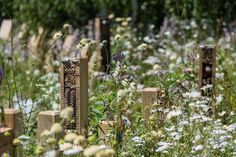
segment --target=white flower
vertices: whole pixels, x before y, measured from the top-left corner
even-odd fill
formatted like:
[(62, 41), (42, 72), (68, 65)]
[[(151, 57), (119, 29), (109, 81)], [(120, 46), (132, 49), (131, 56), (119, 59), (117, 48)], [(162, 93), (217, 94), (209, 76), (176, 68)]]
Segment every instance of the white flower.
[(40, 75), (40, 71), (37, 69), (35, 70), (34, 71), (34, 76), (39, 76)]
[(211, 84), (207, 84), (207, 85), (202, 87), (201, 90), (205, 91), (206, 89), (210, 89), (214, 86)]
[(63, 153), (63, 154), (68, 156), (73, 155), (75, 155), (81, 153), (81, 151), (84, 149), (80, 146), (75, 146), (71, 149), (65, 150)]
[(148, 64), (153, 65), (160, 62), (160, 61), (157, 57), (153, 56), (148, 56), (148, 58), (142, 62)]
[(62, 37), (62, 33), (61, 32), (57, 32), (53, 35), (53, 39), (56, 40)]
[(212, 133), (214, 135), (220, 135), (228, 133), (224, 130), (213, 130)]
[(197, 98), (201, 97), (201, 93), (197, 91), (192, 91), (188, 93), (186, 93), (184, 94), (190, 98)]
[(224, 96), (220, 95), (216, 97), (216, 103), (218, 104), (222, 102), (223, 98), (223, 97)]
[(231, 132), (236, 130), (236, 123), (232, 123), (234, 124), (229, 125), (226, 127), (227, 131), (230, 131)]
[(219, 116), (224, 116), (226, 113), (226, 111), (223, 111), (219, 113)]
[(157, 150), (156, 148), (156, 152), (168, 153), (167, 152), (168, 147), (169, 148), (171, 144), (166, 142), (159, 142), (158, 144), (160, 147), (159, 146)]
[(103, 145), (101, 146), (93, 145), (89, 147), (84, 150), (83, 154), (85, 157), (89, 157), (94, 155), (98, 152), (102, 150), (104, 150), (105, 147)]
[(167, 115), (167, 119), (171, 119), (171, 118), (179, 116), (183, 114), (184, 113), (180, 110), (174, 110), (170, 111)]
[(50, 150), (52, 151), (48, 151), (45, 153), (45, 157), (57, 157), (57, 152), (54, 150)]
[(136, 143), (135, 146), (143, 146), (144, 143), (145, 145), (145, 141), (140, 137), (136, 136), (133, 138), (131, 139)]
[(224, 79), (224, 73), (217, 73), (215, 74), (217, 79)]
[(202, 145), (196, 145), (198, 146), (193, 146), (192, 149), (194, 151), (200, 151), (204, 149), (204, 146)]

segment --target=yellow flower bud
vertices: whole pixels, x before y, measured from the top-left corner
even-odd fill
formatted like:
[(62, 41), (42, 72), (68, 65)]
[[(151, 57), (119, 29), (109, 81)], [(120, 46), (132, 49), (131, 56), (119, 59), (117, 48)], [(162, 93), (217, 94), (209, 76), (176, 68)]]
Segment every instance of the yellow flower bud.
[(16, 137), (13, 141), (14, 146), (15, 145), (17, 145), (21, 144), (21, 140), (17, 138)]
[(45, 152), (45, 148), (43, 146), (39, 145), (38, 145), (35, 152), (37, 155), (41, 155)]

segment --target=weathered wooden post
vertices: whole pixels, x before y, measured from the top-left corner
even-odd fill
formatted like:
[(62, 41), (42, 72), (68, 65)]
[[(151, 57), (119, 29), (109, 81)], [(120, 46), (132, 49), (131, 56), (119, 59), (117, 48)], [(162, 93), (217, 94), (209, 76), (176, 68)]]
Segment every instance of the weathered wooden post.
[(117, 123), (116, 121), (102, 121), (99, 125), (99, 134), (98, 132), (99, 136), (100, 141), (101, 139), (100, 143), (104, 143), (102, 144), (106, 143), (105, 138), (108, 134), (110, 130), (112, 130)]
[(61, 86), (61, 108), (63, 109), (69, 106), (73, 108), (74, 112), (73, 113), (73, 117), (75, 117), (74, 122), (68, 123), (66, 126), (67, 129), (74, 129), (78, 131), (79, 134), (84, 133), (87, 127), (88, 123), (88, 58), (84, 56), (77, 58), (66, 58), (62, 59), (61, 64), (60, 74)]
[[(24, 124), (22, 112), (18, 110), (14, 109), (4, 109), (5, 120), (6, 128), (7, 126), (6, 130), (10, 132), (10, 136), (6, 137), (1, 137), (0, 141), (4, 141), (3, 144), (5, 141), (5, 144), (8, 143), (4, 148), (5, 150), (2, 152), (0, 149), (0, 156), (3, 152), (7, 152), (9, 149), (9, 154), (12, 156), (17, 157), (21, 157), (22, 155), (22, 151), (20, 151), (20, 146), (13, 146), (13, 138), (15, 138), (23, 134), (23, 130)], [(11, 143), (8, 142), (12, 141), (11, 142)], [(1, 146), (0, 146), (1, 148), (3, 147)], [(2, 136), (1, 134), (0, 136)]]
[(108, 18), (102, 18), (104, 19), (96, 18), (95, 21), (95, 40), (96, 40), (98, 44), (102, 42), (101, 53), (101, 67), (103, 71), (109, 73), (110, 69), (111, 56), (110, 39), (110, 24)]
[(199, 77), (199, 88), (202, 89), (202, 87), (206, 86), (207, 85), (212, 85), (212, 88), (207, 88), (206, 90), (202, 90), (202, 96), (211, 97), (212, 99), (215, 93), (215, 80), (216, 62), (216, 50), (215, 46), (200, 46), (200, 60)]
[[(39, 113), (37, 119), (38, 123), (37, 124), (37, 135), (40, 140), (41, 134), (46, 130), (50, 131), (50, 130), (53, 125), (53, 124), (58, 123), (59, 123), (61, 119), (60, 116), (60, 111), (43, 111)], [(55, 137), (54, 133), (53, 136)]]
[[(142, 103), (142, 114), (143, 118), (147, 121), (152, 114), (151, 111), (152, 109), (156, 110), (156, 113), (158, 114), (160, 125), (164, 119), (164, 114), (163, 110), (167, 108), (168, 103), (166, 94), (165, 90), (161, 90), (158, 88), (145, 88), (141, 91)], [(155, 107), (152, 105), (156, 104), (157, 106)]]
[[(0, 142), (1, 140), (0, 145), (0, 155), (1, 157), (4, 153), (8, 153), (10, 156), (14, 156), (13, 149), (13, 141), (14, 137), (13, 134), (13, 130), (12, 128), (8, 128), (4, 127), (5, 128), (0, 128)], [(6, 132), (7, 132), (9, 133), (10, 134), (6, 136)]]
[(141, 91), (142, 103), (142, 115), (145, 120), (149, 120), (148, 119), (150, 116), (151, 115), (150, 110), (151, 106), (156, 102), (157, 102), (158, 93), (159, 89), (157, 88), (145, 88)]
[(16, 137), (17, 137), (23, 134), (23, 130), (24, 124), (22, 112), (20, 110), (12, 109), (4, 109), (5, 118), (5, 122), (7, 126), (8, 127), (13, 129), (14, 135)]
[[(215, 92), (215, 81), (216, 63), (216, 48), (217, 47), (208, 45), (206, 46), (200, 46), (200, 59), (199, 64), (200, 62), (199, 69), (199, 87), (201, 90), (201, 92), (202, 96), (212, 98), (212, 102), (209, 103), (209, 105), (211, 105), (208, 111), (209, 115), (210, 115), (214, 114), (215, 110), (215, 107), (213, 102), (216, 100), (214, 100)], [(206, 86), (208, 85), (209, 87)]]
[(0, 39), (4, 40), (8, 40), (10, 37), (11, 32), (12, 28), (12, 21), (10, 20), (3, 20), (1, 25), (0, 32)]

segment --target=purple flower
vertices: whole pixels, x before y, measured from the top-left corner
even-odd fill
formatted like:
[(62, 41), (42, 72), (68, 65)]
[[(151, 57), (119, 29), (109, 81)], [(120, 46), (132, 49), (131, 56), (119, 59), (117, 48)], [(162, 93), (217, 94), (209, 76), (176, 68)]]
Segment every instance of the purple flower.
[(121, 62), (124, 58), (125, 57), (123, 53), (121, 52), (114, 54), (112, 57), (114, 61), (119, 62), (117, 61)]
[(0, 84), (1, 86), (2, 82), (4, 76), (4, 73), (1, 67), (0, 69)]

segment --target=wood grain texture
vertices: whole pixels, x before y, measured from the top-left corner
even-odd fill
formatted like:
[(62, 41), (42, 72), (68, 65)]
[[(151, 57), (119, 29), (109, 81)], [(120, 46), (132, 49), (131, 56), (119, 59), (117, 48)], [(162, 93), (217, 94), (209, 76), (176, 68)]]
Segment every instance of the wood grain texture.
[(152, 105), (157, 101), (158, 93), (159, 89), (157, 88), (145, 88), (141, 91), (142, 105), (142, 115), (145, 120), (149, 120), (147, 119), (149, 118), (151, 114), (150, 113), (150, 109), (151, 105)]
[[(43, 111), (39, 113), (37, 119), (37, 137), (40, 139), (41, 134), (46, 130), (50, 131), (50, 130), (54, 123), (59, 123), (61, 119), (60, 116), (60, 111)], [(56, 136), (54, 135), (53, 135), (54, 137)]]

